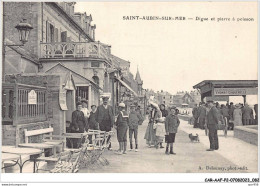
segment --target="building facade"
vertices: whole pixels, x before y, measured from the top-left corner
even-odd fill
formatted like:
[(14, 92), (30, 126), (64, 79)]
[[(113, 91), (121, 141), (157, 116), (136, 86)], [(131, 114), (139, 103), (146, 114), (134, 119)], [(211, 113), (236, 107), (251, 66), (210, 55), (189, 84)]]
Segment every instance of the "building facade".
[[(140, 74), (137, 82), (129, 69), (130, 63), (111, 54), (111, 46), (95, 40), (95, 33), (96, 25), (92, 24), (92, 15), (86, 13), (74, 12), (75, 2), (3, 2), (3, 18), (4, 22), (3, 27), (4, 42), (3, 51), (3, 100), (2, 111), (3, 137), (8, 145), (16, 145), (24, 140), (23, 129), (30, 130), (53, 126), (55, 135), (64, 133), (71, 122), (71, 113), (76, 109), (76, 102), (84, 98), (88, 101), (88, 107), (94, 104), (99, 105), (101, 100), (100, 94), (109, 94), (111, 98), (109, 103), (113, 106), (115, 114), (116, 112), (118, 103), (127, 99), (131, 101), (141, 96), (142, 84)], [(23, 45), (16, 45), (21, 43), (19, 35), (15, 27), (22, 20), (32, 26), (28, 41)], [(31, 104), (28, 97), (31, 91), (36, 93), (37, 101)]]

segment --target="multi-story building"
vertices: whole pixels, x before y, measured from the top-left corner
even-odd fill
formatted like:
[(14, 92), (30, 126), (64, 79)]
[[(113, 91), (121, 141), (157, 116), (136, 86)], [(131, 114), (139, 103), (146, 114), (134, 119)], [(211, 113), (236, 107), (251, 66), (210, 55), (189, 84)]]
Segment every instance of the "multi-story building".
[(157, 98), (160, 104), (166, 104), (164, 105), (169, 106), (173, 105), (173, 95), (166, 91), (161, 90), (160, 93), (158, 90), (157, 95), (158, 98)]
[[(89, 107), (93, 104), (99, 104), (100, 100), (100, 93), (105, 92), (114, 92), (115, 88), (115, 73), (117, 70), (117, 65), (111, 58), (111, 46), (95, 41), (95, 33), (96, 25), (92, 25), (92, 16), (85, 13), (74, 13), (74, 7), (75, 3), (71, 2), (3, 2), (3, 34), (5, 39), (3, 49), (3, 70), (4, 74), (3, 91), (3, 113), (2, 117), (4, 126), (4, 131), (13, 131), (14, 134), (20, 134), (17, 138), (14, 143), (24, 140), (22, 132), (24, 129), (31, 130), (31, 128), (45, 128), (52, 124), (54, 128), (54, 134), (60, 134), (66, 131), (67, 124), (71, 122), (71, 114), (75, 109), (76, 102), (84, 98), (88, 100)], [(28, 26), (32, 27), (29, 37), (28, 42), (21, 47), (19, 35), (15, 27), (19, 23), (21, 19), (25, 19)], [(37, 91), (38, 101), (31, 106), (27, 97), (31, 90)], [(11, 101), (14, 96), (17, 100)], [(20, 91), (13, 91), (17, 88)]]
[(173, 104), (176, 106), (181, 106), (182, 104), (186, 104), (190, 106), (188, 107), (193, 107), (195, 103), (196, 104), (200, 104), (199, 103), (201, 100), (200, 95), (198, 91), (191, 91), (190, 93), (186, 91), (185, 92), (183, 91), (178, 91), (177, 94), (173, 95)]

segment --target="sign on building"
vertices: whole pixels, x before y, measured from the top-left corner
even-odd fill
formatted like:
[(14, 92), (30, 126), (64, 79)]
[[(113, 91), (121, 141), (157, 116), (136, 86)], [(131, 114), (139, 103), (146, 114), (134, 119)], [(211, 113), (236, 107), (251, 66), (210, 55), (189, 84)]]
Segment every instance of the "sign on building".
[(229, 96), (213, 96), (211, 97), (206, 97), (206, 101), (229, 101)]
[(66, 91), (68, 90), (62, 89), (61, 89), (59, 93), (59, 103), (62, 111), (63, 110), (68, 110), (66, 100)]
[(37, 95), (35, 91), (36, 90), (31, 90), (28, 94), (28, 104), (37, 104)]
[(219, 95), (224, 96), (222, 95), (231, 96), (237, 96), (241, 95), (239, 96), (246, 95), (257, 95), (257, 88), (214, 88), (214, 95)]

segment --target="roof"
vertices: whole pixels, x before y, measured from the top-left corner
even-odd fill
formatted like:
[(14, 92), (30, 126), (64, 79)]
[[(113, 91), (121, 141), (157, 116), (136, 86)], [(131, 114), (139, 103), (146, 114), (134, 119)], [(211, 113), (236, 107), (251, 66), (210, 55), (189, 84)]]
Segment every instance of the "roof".
[(137, 67), (137, 71), (135, 79), (136, 80), (138, 84), (143, 84), (143, 80), (142, 82), (140, 75), (139, 70)]
[(117, 65), (121, 66), (119, 67), (127, 65), (130, 66), (130, 62), (120, 58), (116, 56), (111, 54), (111, 56), (114, 61), (115, 62), (119, 64)]
[(74, 71), (70, 69), (64, 65), (60, 63), (58, 63), (49, 69), (45, 71), (45, 73), (50, 71), (56, 67), (59, 66), (61, 66), (66, 69), (72, 72), (78, 76), (88, 81), (93, 85), (102, 90), (102, 88), (97, 84), (91, 80), (90, 80)]
[[(72, 24), (74, 26), (82, 33), (91, 41), (95, 41), (94, 40), (88, 33), (83, 30), (82, 26), (78, 24), (74, 18), (70, 15), (56, 2), (45, 2), (46, 4), (50, 4), (52, 5), (60, 11), (60, 13), (62, 13)], [(92, 20), (92, 17), (91, 18)]]
[(206, 84), (210, 84), (215, 87), (229, 88), (234, 87), (232, 88), (239, 87), (258, 87), (258, 80), (205, 80), (193, 86), (194, 89), (200, 88), (206, 85)]
[(37, 57), (33, 54), (29, 52), (28, 51), (28, 50), (23, 48), (23, 46), (18, 46), (20, 47), (15, 46), (11, 46), (11, 45), (15, 45), (15, 43), (14, 43), (8, 39), (6, 38), (5, 37), (6, 45), (7, 46), (13, 50), (21, 55), (21, 57), (22, 57), (29, 60), (30, 61), (37, 64), (38, 66), (40, 63)]

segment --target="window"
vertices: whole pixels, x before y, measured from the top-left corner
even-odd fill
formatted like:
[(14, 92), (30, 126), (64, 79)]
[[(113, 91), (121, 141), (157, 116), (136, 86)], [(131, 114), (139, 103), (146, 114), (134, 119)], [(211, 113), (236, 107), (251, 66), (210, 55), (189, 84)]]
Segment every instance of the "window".
[(54, 26), (47, 21), (46, 22), (46, 42), (54, 42)]
[(50, 26), (50, 42), (54, 42), (54, 27), (51, 23)]
[(66, 42), (67, 40), (67, 31), (63, 31), (65, 32), (61, 32), (61, 42)]
[(91, 67), (100, 67), (100, 66), (99, 62), (91, 62)]
[(165, 97), (162, 98), (165, 99)]

